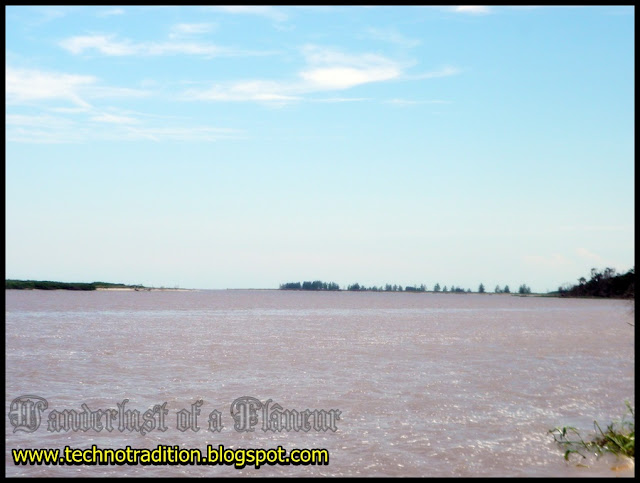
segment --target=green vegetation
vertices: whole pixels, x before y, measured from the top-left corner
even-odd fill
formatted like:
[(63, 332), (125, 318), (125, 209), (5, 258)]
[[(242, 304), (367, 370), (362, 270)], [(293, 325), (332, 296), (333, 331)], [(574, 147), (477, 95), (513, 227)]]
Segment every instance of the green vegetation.
[(144, 289), (145, 287), (141, 285), (128, 285), (117, 283), (96, 282), (88, 283), (71, 283), (52, 281), (16, 280), (6, 280), (5, 289), (32, 290), (32, 289), (47, 290), (65, 290), (88, 291), (92, 291), (101, 288), (119, 288)]
[(405, 289), (406, 292), (426, 292), (426, 286), (423, 284), (419, 285), (421, 286), (406, 286)]
[(633, 267), (626, 274), (617, 274), (615, 269), (611, 268), (607, 268), (602, 271), (592, 268), (591, 271), (591, 278), (588, 282), (583, 276), (578, 281), (578, 285), (563, 287), (559, 287), (557, 292), (553, 293), (563, 297), (595, 297), (618, 298), (635, 298), (635, 272)]
[[(404, 286), (395, 284), (388, 284), (377, 286), (367, 286), (356, 283), (348, 285), (343, 289), (341, 289), (337, 283), (331, 282), (314, 281), (314, 282), (307, 281), (303, 282), (292, 282), (280, 284), (280, 290), (304, 290), (319, 291), (323, 290), (338, 291), (343, 290), (352, 291), (394, 292), (405, 292), (424, 293), (429, 291), (425, 284)], [(433, 288), (433, 292), (466, 293), (471, 293), (471, 289), (466, 289), (452, 285), (449, 289), (445, 285), (443, 290), (438, 282)], [(485, 293), (484, 285), (480, 283), (479, 293)]]
[[(583, 276), (578, 280), (579, 284), (574, 286), (568, 285), (559, 288), (554, 292), (549, 292), (546, 296), (579, 297), (592, 297), (635, 298), (634, 286), (635, 282), (635, 273), (633, 268), (624, 274), (616, 274), (615, 269), (610, 268), (600, 271), (594, 268), (591, 272), (591, 278), (588, 282)], [(430, 291), (425, 284), (405, 286), (394, 284), (367, 287), (358, 283), (354, 283), (342, 288), (336, 283), (332, 282), (312, 281), (283, 283), (279, 286), (280, 290), (310, 290), (314, 291), (323, 290), (338, 291), (342, 290), (353, 291), (398, 292), (410, 292), (421, 293)], [(457, 293), (472, 293), (471, 289), (466, 289), (453, 285), (447, 286), (436, 283), (430, 292)], [(528, 285), (523, 283), (518, 287), (517, 295), (529, 295), (533, 292)], [(502, 287), (497, 284), (493, 293), (500, 294), (512, 294), (509, 285)], [(476, 293), (488, 293), (485, 285), (481, 282)]]
[(520, 294), (531, 294), (531, 289), (525, 284), (523, 284), (519, 287), (518, 292)]
[(594, 426), (596, 433), (593, 439), (585, 442), (578, 430), (572, 426), (558, 427), (548, 431), (558, 444), (565, 449), (564, 457), (568, 462), (571, 454), (576, 454), (586, 458), (585, 453), (594, 453), (599, 456), (605, 453), (609, 453), (634, 459), (635, 433), (635, 413), (629, 402), (625, 401), (627, 412), (621, 420), (609, 424), (604, 432), (598, 423), (594, 420)]
[(466, 290), (460, 287), (455, 287), (457, 286), (452, 285), (449, 290), (450, 293), (468, 293), (471, 291), (468, 289)]
[(304, 290), (319, 291), (324, 290), (335, 291), (339, 290), (339, 285), (333, 282), (312, 281), (314, 282), (306, 281), (301, 283), (300, 282), (296, 282), (281, 284), (280, 287), (281, 290)]

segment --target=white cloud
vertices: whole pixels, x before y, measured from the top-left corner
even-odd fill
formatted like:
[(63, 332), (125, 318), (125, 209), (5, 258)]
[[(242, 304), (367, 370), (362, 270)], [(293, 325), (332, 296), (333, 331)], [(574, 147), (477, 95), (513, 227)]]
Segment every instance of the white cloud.
[(421, 44), (421, 40), (413, 39), (409, 38), (401, 34), (394, 30), (389, 29), (385, 30), (383, 29), (369, 28), (367, 32), (369, 36), (375, 39), (391, 43), (403, 47), (410, 48), (415, 47)]
[(482, 14), (486, 14), (490, 13), (490, 8), (487, 6), (483, 6), (476, 5), (472, 6), (456, 6), (452, 8), (456, 12), (477, 15)]
[(41, 25), (63, 17), (69, 12), (71, 7), (63, 7), (43, 6), (45, 7), (36, 6), (31, 11), (31, 16), (27, 22), (29, 26), (41, 26)]
[(400, 74), (400, 70), (392, 66), (384, 67), (357, 68), (353, 67), (330, 67), (306, 70), (300, 73), (301, 78), (308, 82), (310, 90), (320, 90), (347, 89), (359, 85), (374, 82), (378, 82), (397, 78)]
[(420, 74), (409, 76), (410, 79), (425, 79), (442, 77), (446, 77), (459, 74), (461, 70), (455, 67), (451, 66), (445, 66), (437, 70)]
[(299, 72), (294, 79), (285, 81), (249, 80), (226, 84), (216, 84), (209, 89), (201, 90), (193, 89), (186, 92), (184, 98), (192, 100), (234, 101), (287, 102), (302, 100), (304, 95), (330, 91), (343, 90), (369, 83), (382, 82), (401, 78), (405, 65), (382, 56), (370, 54), (355, 55), (308, 45), (301, 50), (308, 66)]
[(307, 63), (313, 66), (330, 66), (339, 65), (343, 66), (366, 67), (383, 64), (385, 65), (396, 64), (388, 58), (374, 54), (349, 54), (336, 50), (313, 45), (306, 45), (301, 49)]
[(149, 95), (148, 91), (124, 88), (105, 86), (99, 84), (99, 79), (92, 76), (42, 71), (34, 69), (23, 69), (6, 66), (6, 104), (27, 104), (39, 101), (67, 101), (75, 105), (74, 109), (87, 109), (92, 106), (87, 99), (123, 97), (139, 97)]
[(143, 55), (152, 56), (178, 54), (215, 56), (227, 53), (226, 49), (214, 45), (189, 42), (158, 42), (136, 43), (127, 40), (121, 41), (115, 40), (112, 36), (100, 35), (91, 35), (89, 36), (78, 36), (69, 38), (60, 42), (60, 46), (66, 50), (76, 55), (85, 53), (87, 51), (95, 50), (102, 54), (109, 56)]
[[(241, 56), (270, 55), (274, 52), (247, 51), (228, 48), (206, 43), (178, 41), (152, 42), (133, 42), (129, 40), (118, 40), (110, 35), (89, 35), (72, 37), (62, 40), (59, 44), (62, 48), (73, 54), (77, 55), (92, 51), (96, 51), (101, 54), (109, 56), (130, 56), (134, 55), (145, 56), (180, 55), (195, 55), (208, 57), (227, 56)], [(192, 30), (197, 30), (192, 24)]]
[(107, 123), (120, 124), (136, 124), (140, 122), (136, 119), (128, 116), (122, 116), (105, 113), (90, 117), (90, 119), (94, 121)]
[(263, 16), (279, 22), (287, 20), (288, 16), (282, 11), (271, 6), (214, 6), (216, 7), (209, 7), (214, 10), (232, 14), (245, 14)]
[(345, 89), (367, 83), (384, 81), (398, 78), (402, 73), (402, 67), (399, 63), (378, 55), (369, 54), (351, 55), (332, 50), (319, 48), (314, 46), (306, 46), (303, 51), (310, 68), (300, 73), (300, 77), (309, 83), (312, 88), (320, 90), (331, 89)]
[(151, 91), (137, 89), (118, 87), (96, 85), (87, 90), (87, 95), (93, 98), (112, 98), (135, 97), (145, 97), (151, 95)]
[(288, 101), (299, 100), (298, 96), (289, 94), (297, 89), (293, 86), (287, 85), (277, 82), (254, 80), (256, 81), (242, 81), (234, 83), (230, 85), (214, 85), (212, 88), (202, 91), (191, 90), (186, 93), (187, 98), (217, 101)]
[(59, 116), (43, 115), (28, 115), (6, 114), (6, 140), (9, 142), (16, 142), (34, 144), (57, 144), (80, 141), (82, 137), (81, 130), (87, 128), (77, 124), (71, 119)]
[(215, 29), (216, 25), (212, 23), (180, 23), (182, 24), (177, 24), (172, 27), (171, 30), (170, 38), (177, 38), (181, 37), (205, 34), (211, 32)]
[(48, 109), (49, 111), (67, 114), (70, 114), (86, 112), (90, 110), (90, 107), (57, 107)]
[(53, 116), (44, 114), (42, 115), (32, 115), (6, 114), (5, 121), (7, 126), (17, 126), (40, 127), (38, 128), (65, 125), (69, 126), (73, 123), (65, 118), (58, 116)]
[(150, 140), (156, 142), (212, 142), (228, 139), (238, 139), (244, 137), (244, 132), (236, 129), (205, 126), (185, 126), (183, 120), (180, 126), (167, 126), (165, 120), (162, 126), (152, 125), (145, 125), (139, 120), (133, 117), (106, 113), (98, 113), (86, 118), (80, 116), (68, 117), (45, 115), (32, 116), (28, 115), (10, 114), (6, 115), (6, 138), (8, 142), (36, 144), (78, 144), (96, 141), (127, 141)]
[(96, 35), (90, 36), (78, 36), (69, 38), (61, 41), (59, 45), (66, 50), (74, 54), (82, 54), (87, 50), (94, 49), (106, 55), (111, 55), (115, 56), (124, 55), (130, 55), (134, 53), (136, 48), (127, 42), (117, 42), (112, 40), (110, 36)]
[(359, 102), (372, 100), (369, 98), (361, 98), (339, 97), (330, 97), (332, 98), (327, 98), (311, 99), (312, 102), (327, 103), (334, 103), (355, 102)]
[(97, 14), (100, 17), (107, 17), (117, 15), (122, 15), (125, 13), (123, 9), (119, 8), (113, 8), (115, 9), (106, 10), (102, 11)]
[(225, 139), (238, 139), (243, 137), (243, 132), (235, 129), (197, 126), (191, 127), (150, 127), (138, 128), (131, 127), (127, 128), (127, 133), (131, 139), (147, 139), (159, 142), (166, 141), (191, 141), (195, 142), (200, 141), (213, 142)]
[(89, 103), (82, 98), (79, 93), (84, 87), (92, 85), (98, 80), (92, 76), (75, 75), (47, 72), (30, 69), (18, 69), (6, 66), (6, 100), (8, 104), (23, 103), (28, 103), (32, 101), (51, 100), (64, 100), (69, 101), (78, 106), (88, 107)]

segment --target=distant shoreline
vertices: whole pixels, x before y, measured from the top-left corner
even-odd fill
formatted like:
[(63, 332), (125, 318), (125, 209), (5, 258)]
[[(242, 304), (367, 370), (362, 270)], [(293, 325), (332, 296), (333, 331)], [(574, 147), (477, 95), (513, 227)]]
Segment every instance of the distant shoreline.
[(189, 291), (193, 289), (156, 287), (146, 287), (142, 285), (131, 285), (119, 283), (95, 282), (88, 283), (80, 282), (69, 282), (47, 281), (5, 279), (5, 290), (57, 290), (80, 291)]

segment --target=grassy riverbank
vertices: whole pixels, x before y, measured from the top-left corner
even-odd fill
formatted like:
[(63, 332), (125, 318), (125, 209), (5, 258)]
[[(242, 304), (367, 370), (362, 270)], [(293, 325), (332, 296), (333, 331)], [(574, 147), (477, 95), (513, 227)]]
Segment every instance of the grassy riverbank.
[[(630, 403), (626, 401), (627, 412), (621, 419), (609, 424), (604, 431), (598, 422), (594, 420), (595, 435), (590, 439), (585, 441), (579, 431), (574, 427), (568, 426), (555, 428), (549, 431), (557, 443), (565, 450), (564, 457), (569, 462), (571, 455), (577, 455), (586, 461), (588, 453), (598, 456), (608, 453), (634, 463), (635, 455), (635, 412)], [(611, 469), (623, 469), (624, 465), (619, 468), (615, 467)]]

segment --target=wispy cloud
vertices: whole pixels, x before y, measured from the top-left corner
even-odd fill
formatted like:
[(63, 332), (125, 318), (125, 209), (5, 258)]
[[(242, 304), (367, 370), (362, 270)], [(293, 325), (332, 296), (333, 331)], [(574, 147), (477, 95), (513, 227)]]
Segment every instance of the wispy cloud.
[(66, 118), (59, 116), (53, 116), (45, 114), (37, 115), (7, 114), (5, 120), (7, 126), (38, 127), (40, 128), (53, 126), (56, 125), (61, 126), (63, 125), (70, 126), (74, 123)]
[(190, 100), (231, 101), (252, 101), (267, 102), (271, 101), (282, 102), (300, 100), (301, 98), (293, 93), (301, 93), (295, 85), (269, 81), (255, 80), (250, 81), (241, 81), (229, 84), (217, 84), (208, 89), (202, 90), (193, 89), (189, 90), (184, 94), (183, 98)]
[(36, 6), (32, 7), (29, 7), (29, 16), (25, 23), (29, 27), (41, 27), (45, 24), (58, 19), (64, 17), (72, 7), (46, 6)]
[(176, 38), (192, 36), (196, 35), (200, 35), (212, 32), (216, 28), (216, 24), (210, 23), (181, 23), (174, 25), (171, 29), (170, 38)]
[(192, 89), (186, 92), (183, 97), (190, 100), (275, 102), (282, 103), (302, 100), (305, 95), (344, 90), (365, 84), (383, 82), (402, 78), (407, 64), (374, 54), (348, 54), (340, 51), (312, 46), (306, 46), (301, 50), (307, 65), (292, 79), (283, 81), (261, 80), (247, 80), (224, 84), (216, 84), (208, 89)]
[[(170, 120), (163, 119), (160, 127), (156, 116), (134, 115), (121, 109), (97, 107), (106, 99), (150, 95), (148, 91), (104, 85), (98, 77), (57, 72), (52, 72), (6, 66), (6, 96), (7, 112), (5, 116), (6, 129), (5, 133), (7, 141), (25, 143), (84, 143), (96, 140), (128, 140), (143, 139), (181, 141), (212, 141), (237, 137), (242, 133), (233, 129), (204, 126), (185, 126), (185, 120), (175, 121), (175, 127)], [(17, 107), (40, 108), (43, 112), (37, 115), (14, 112)]]
[(136, 119), (129, 116), (122, 116), (105, 113), (90, 117), (90, 119), (93, 121), (116, 124), (138, 124), (140, 121)]
[(398, 98), (390, 99), (383, 102), (399, 107), (405, 107), (417, 105), (432, 104), (450, 104), (450, 101), (440, 100), (414, 100)]
[[(249, 51), (219, 46), (207, 43), (179, 41), (145, 42), (135, 42), (128, 40), (119, 40), (111, 35), (89, 35), (85, 36), (75, 36), (62, 40), (58, 45), (72, 54), (78, 55), (93, 51), (108, 56), (136, 56), (190, 55), (207, 57), (230, 56), (241, 56), (270, 55), (274, 52), (254, 51)], [(189, 30), (188, 24), (183, 24), (182, 31)], [(191, 25), (192, 33), (197, 29)], [(204, 29), (202, 23), (199, 28)]]
[(369, 28), (366, 32), (369, 37), (403, 47), (408, 48), (412, 48), (421, 44), (420, 40), (407, 37), (393, 29), (385, 29)]
[(347, 89), (358, 85), (389, 80), (399, 77), (400, 73), (398, 69), (391, 65), (386, 66), (382, 65), (366, 68), (345, 66), (317, 68), (304, 71), (300, 73), (300, 77), (305, 81), (310, 91), (333, 90), (338, 90)]
[(83, 88), (95, 84), (98, 80), (92, 76), (47, 72), (30, 69), (17, 69), (6, 66), (6, 100), (8, 104), (25, 103), (44, 100), (64, 100), (83, 107), (88, 107), (89, 103), (82, 98), (80, 94)]
[(225, 13), (235, 14), (254, 15), (261, 16), (280, 22), (288, 19), (288, 15), (281, 10), (271, 6), (214, 6), (208, 8)]
[(135, 97), (148, 96), (148, 92), (134, 89), (106, 86), (101, 84), (98, 78), (92, 76), (44, 71), (33, 69), (23, 69), (6, 66), (6, 104), (27, 104), (39, 101), (65, 101), (74, 104), (76, 108), (91, 108), (90, 100), (98, 98)]
[(144, 90), (131, 88), (108, 86), (100, 85), (96, 85), (87, 90), (87, 95), (93, 99), (102, 98), (116, 98), (139, 97), (146, 97), (153, 94), (148, 90)]
[(301, 71), (299, 75), (312, 90), (322, 90), (347, 89), (362, 84), (389, 80), (400, 77), (404, 66), (400, 63), (379, 55), (369, 54), (354, 55), (314, 46), (307, 46), (303, 50), (308, 65), (307, 69)]
[(436, 70), (419, 74), (415, 74), (407, 77), (415, 80), (422, 79), (426, 79), (451, 76), (459, 74), (462, 71), (458, 68), (453, 66), (444, 66)]
[(118, 15), (122, 15), (126, 12), (123, 9), (119, 8), (112, 8), (114, 9), (105, 10), (98, 12), (97, 16), (102, 17), (106, 17)]
[(81, 130), (87, 129), (85, 125), (79, 124), (69, 117), (53, 116), (45, 114), (41, 115), (28, 115), (6, 114), (6, 138), (8, 142), (13, 142), (35, 144), (58, 144), (81, 141), (82, 135)]
[(488, 14), (492, 10), (487, 6), (483, 6), (476, 5), (472, 6), (457, 6), (451, 7), (455, 12), (467, 14), (478, 15)]
[(311, 102), (328, 103), (336, 103), (355, 102), (359, 102), (368, 101), (372, 98), (361, 98), (339, 97), (331, 97), (329, 98), (324, 98), (310, 99)]
[(8, 142), (36, 144), (79, 144), (97, 141), (128, 141), (147, 140), (155, 142), (213, 142), (230, 139), (241, 139), (246, 136), (244, 132), (236, 129), (197, 125), (185, 125), (184, 120), (180, 120), (180, 125), (167, 125), (166, 119), (161, 126), (145, 123), (141, 119), (108, 113), (97, 113), (88, 117), (80, 116), (25, 115), (11, 114), (6, 115), (6, 138)]
[(137, 43), (127, 40), (118, 41), (111, 36), (101, 35), (91, 35), (89, 36), (77, 36), (66, 39), (60, 42), (60, 46), (71, 53), (77, 55), (94, 50), (104, 55), (111, 56), (119, 56), (138, 55), (153, 56), (177, 54), (213, 56), (221, 55), (227, 51), (215, 45), (190, 42), (157, 42)]
[(194, 126), (190, 127), (162, 127), (128, 128), (127, 131), (130, 139), (149, 139), (157, 142), (170, 141), (193, 142), (212, 142), (230, 139), (240, 139), (245, 137), (244, 132), (236, 129), (199, 126)]
[(115, 56), (126, 55), (130, 55), (136, 52), (136, 47), (129, 42), (124, 41), (120, 42), (113, 40), (111, 36), (97, 35), (89, 36), (77, 36), (65, 39), (59, 43), (62, 48), (74, 54), (81, 54), (88, 50), (94, 49), (103, 54)]

